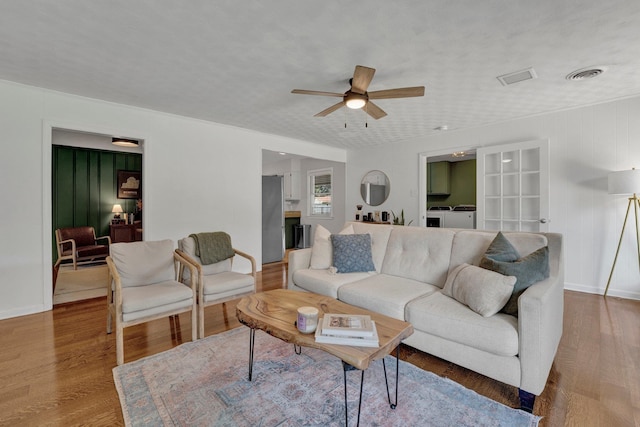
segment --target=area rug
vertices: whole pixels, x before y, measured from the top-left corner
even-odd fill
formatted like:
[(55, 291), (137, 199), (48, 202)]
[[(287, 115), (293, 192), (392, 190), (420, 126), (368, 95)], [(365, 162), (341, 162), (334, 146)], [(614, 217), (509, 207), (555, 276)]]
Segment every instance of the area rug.
[[(184, 344), (168, 351), (116, 367), (113, 371), (126, 426), (345, 426), (343, 368), (340, 360), (320, 350), (303, 348), (300, 355), (295, 354), (293, 345), (285, 343), (260, 331), (256, 331), (253, 380), (248, 382), (249, 328), (241, 327), (227, 332)], [(537, 426), (540, 417), (502, 405), (450, 381), (400, 360), (400, 383), (397, 409), (391, 409), (387, 399), (382, 362), (377, 360), (366, 370), (360, 426)], [(348, 391), (349, 425), (355, 425), (356, 421), (361, 371), (348, 371)], [(395, 359), (388, 355), (386, 361), (390, 384), (395, 384)]]
[(58, 304), (93, 298), (101, 297), (107, 295), (108, 270), (106, 264), (90, 265), (78, 266), (78, 270), (73, 270), (73, 265), (65, 265), (61, 266), (57, 276), (55, 290), (53, 298), (53, 305)]

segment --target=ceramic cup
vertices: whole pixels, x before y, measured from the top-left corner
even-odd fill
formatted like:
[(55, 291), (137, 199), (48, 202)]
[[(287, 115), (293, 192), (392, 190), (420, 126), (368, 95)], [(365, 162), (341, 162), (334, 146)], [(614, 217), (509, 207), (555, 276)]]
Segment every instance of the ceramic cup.
[(317, 326), (318, 320), (318, 316), (319, 312), (317, 308), (313, 307), (300, 307), (297, 311), (297, 327), (300, 332), (306, 334), (315, 332)]

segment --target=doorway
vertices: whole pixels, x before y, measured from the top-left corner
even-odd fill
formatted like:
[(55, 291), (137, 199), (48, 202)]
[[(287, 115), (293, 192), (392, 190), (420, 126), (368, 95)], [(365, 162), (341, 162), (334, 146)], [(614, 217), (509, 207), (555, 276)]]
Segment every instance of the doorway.
[[(49, 202), (50, 211), (49, 230), (47, 238), (51, 243), (51, 251), (49, 260), (45, 259), (45, 267), (54, 265), (58, 255), (54, 230), (67, 227), (90, 226), (94, 228), (96, 237), (110, 236), (114, 205), (122, 206), (123, 214), (132, 213), (130, 220), (137, 219), (130, 224), (142, 233), (142, 189), (125, 199), (120, 199), (117, 191), (119, 171), (135, 171), (140, 177), (142, 173), (143, 151), (142, 142), (137, 148), (118, 147), (112, 144), (112, 136), (90, 132), (52, 127), (50, 141), (48, 145), (51, 160), (48, 163), (50, 170), (49, 175), (51, 192)], [(73, 266), (64, 262), (51, 275), (51, 302), (55, 304), (106, 296), (108, 276), (104, 260), (80, 265), (75, 271)], [(106, 243), (105, 239), (97, 243)]]
[(420, 195), (420, 227), (475, 228), (476, 187), (476, 152), (475, 148), (468, 147), (454, 150), (442, 150), (420, 154), (420, 183), (419, 187)]

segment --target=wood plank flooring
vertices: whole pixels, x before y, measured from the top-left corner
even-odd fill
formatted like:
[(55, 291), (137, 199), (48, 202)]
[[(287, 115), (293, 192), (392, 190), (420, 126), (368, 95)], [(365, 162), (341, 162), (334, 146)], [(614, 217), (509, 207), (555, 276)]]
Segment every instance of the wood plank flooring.
[[(56, 306), (53, 311), (0, 321), (0, 426), (71, 426), (75, 425), (114, 426), (124, 425), (111, 370), (115, 365), (115, 335), (106, 335), (106, 299), (100, 298)], [(534, 412), (544, 417), (539, 426), (640, 426), (640, 302), (565, 291), (564, 333), (545, 392), (536, 400)], [(167, 350), (191, 339), (189, 315), (183, 314), (176, 324), (164, 319), (125, 329), (125, 362)], [(500, 383), (409, 347), (403, 345), (401, 358), (439, 375), (448, 377), (479, 393), (514, 408), (518, 405), (517, 389)], [(240, 326), (235, 317), (235, 302), (206, 308), (205, 332), (210, 335)], [(259, 290), (281, 288), (286, 282), (286, 263), (265, 265), (258, 277)]]

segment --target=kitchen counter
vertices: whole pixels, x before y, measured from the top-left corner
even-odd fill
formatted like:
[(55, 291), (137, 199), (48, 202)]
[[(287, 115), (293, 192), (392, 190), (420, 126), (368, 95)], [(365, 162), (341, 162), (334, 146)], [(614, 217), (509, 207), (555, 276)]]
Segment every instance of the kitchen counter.
[(285, 218), (300, 218), (301, 216), (301, 211), (285, 211)]

